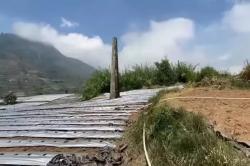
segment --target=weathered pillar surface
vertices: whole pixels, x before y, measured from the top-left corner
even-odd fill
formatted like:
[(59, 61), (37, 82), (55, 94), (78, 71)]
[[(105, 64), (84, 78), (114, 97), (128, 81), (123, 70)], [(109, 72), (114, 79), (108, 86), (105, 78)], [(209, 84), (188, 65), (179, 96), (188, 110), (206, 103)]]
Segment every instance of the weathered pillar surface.
[(117, 43), (117, 39), (118, 38), (114, 37), (112, 43), (112, 57), (111, 70), (111, 74), (110, 91), (110, 99), (118, 98), (120, 96), (119, 87), (119, 77), (118, 60), (118, 54)]

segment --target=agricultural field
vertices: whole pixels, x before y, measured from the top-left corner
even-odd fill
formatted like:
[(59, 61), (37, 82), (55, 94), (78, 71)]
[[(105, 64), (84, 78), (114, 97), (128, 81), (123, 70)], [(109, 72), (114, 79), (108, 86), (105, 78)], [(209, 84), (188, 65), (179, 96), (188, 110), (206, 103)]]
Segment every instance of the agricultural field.
[(250, 18), (250, 0), (157, 0), (153, 1), (133, 0), (107, 0), (103, 1), (63, 0), (1, 0), (0, 13), (0, 165), (25, 166), (218, 166), (250, 166)]
[(93, 153), (98, 149), (106, 147), (114, 148), (117, 140), (121, 138), (125, 129), (130, 116), (143, 108), (147, 104), (149, 99), (155, 95), (161, 89), (147, 89), (130, 91), (121, 93), (121, 97), (117, 99), (109, 100), (109, 94), (104, 94), (94, 99), (87, 101), (78, 101), (72, 100), (73, 94), (49, 95), (43, 95), (20, 98), (19, 101), (24, 102), (19, 104), (1, 107), (0, 124), (0, 164), (25, 165), (46, 165), (52, 158), (58, 154), (73, 154), (80, 155)]
[(224, 90), (220, 90), (208, 88), (190, 88), (179, 92), (168, 94), (161, 100), (168, 103), (174, 107), (184, 107), (188, 111), (200, 114), (204, 116), (210, 123), (214, 127), (216, 131), (220, 131), (224, 135), (240, 142), (246, 142), (250, 147), (250, 94), (250, 90), (235, 90), (228, 89)]

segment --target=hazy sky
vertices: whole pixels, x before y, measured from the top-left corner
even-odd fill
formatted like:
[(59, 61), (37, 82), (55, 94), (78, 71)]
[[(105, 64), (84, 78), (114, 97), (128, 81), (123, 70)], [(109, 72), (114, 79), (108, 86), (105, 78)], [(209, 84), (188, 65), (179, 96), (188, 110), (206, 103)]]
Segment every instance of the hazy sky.
[(131, 66), (135, 64), (150, 64), (163, 58), (166, 57), (175, 62), (179, 60), (188, 62), (202, 66), (211, 65), (222, 70), (229, 70), (233, 72), (238, 72), (246, 59), (250, 59), (250, 1), (244, 0), (239, 1), (233, 0), (1, 0), (0, 11), (0, 31), (14, 33), (31, 40), (46, 42), (52, 44), (65, 55), (79, 59), (96, 67), (104, 67), (109, 65), (111, 48), (110, 44), (113, 36), (117, 36), (119, 40), (120, 62), (121, 66)]

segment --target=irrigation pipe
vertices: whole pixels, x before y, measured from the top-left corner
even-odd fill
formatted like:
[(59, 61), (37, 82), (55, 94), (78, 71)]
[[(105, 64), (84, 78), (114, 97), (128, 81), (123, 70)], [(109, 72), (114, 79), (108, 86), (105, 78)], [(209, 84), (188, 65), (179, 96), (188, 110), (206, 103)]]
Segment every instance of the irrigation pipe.
[(147, 150), (145, 140), (145, 124), (144, 122), (143, 131), (143, 144), (144, 152), (148, 166), (151, 166), (151, 164)]

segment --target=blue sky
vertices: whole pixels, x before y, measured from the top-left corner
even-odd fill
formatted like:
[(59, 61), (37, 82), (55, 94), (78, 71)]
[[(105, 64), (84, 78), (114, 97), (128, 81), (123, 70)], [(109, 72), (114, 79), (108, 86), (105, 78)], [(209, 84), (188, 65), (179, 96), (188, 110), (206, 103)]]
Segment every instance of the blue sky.
[[(224, 11), (233, 5), (227, 0), (1, 0), (0, 15), (16, 21), (42, 22), (51, 24), (53, 27), (57, 28), (61, 31), (71, 31), (71, 29), (60, 28), (60, 18), (64, 17), (79, 23), (80, 26), (74, 28), (74, 32), (79, 32), (90, 36), (97, 35), (101, 36), (107, 42), (115, 35), (119, 36), (131, 29), (145, 29), (149, 23), (148, 20), (154, 20), (159, 21), (175, 17), (186, 17), (195, 20), (200, 24), (207, 24), (221, 17)], [(11, 21), (7, 20), (1, 24), (3, 31), (11, 31)]]
[(222, 70), (228, 70), (232, 72), (238, 72), (242, 67), (245, 60), (250, 58), (250, 1), (248, 0), (1, 0), (0, 13), (0, 32), (10, 32), (31, 40), (49, 43), (55, 47), (65, 55), (71, 57), (79, 59), (96, 67), (108, 67), (110, 60), (111, 40), (113, 36), (117, 36), (119, 40), (120, 64), (123, 67), (130, 67), (136, 64), (151, 64), (166, 57), (174, 63), (180, 60), (201, 66), (210, 65)]

